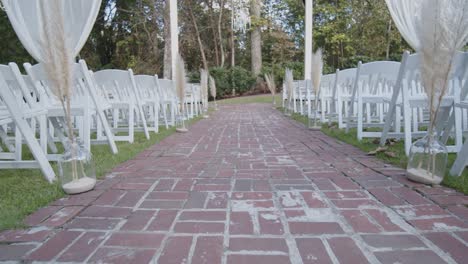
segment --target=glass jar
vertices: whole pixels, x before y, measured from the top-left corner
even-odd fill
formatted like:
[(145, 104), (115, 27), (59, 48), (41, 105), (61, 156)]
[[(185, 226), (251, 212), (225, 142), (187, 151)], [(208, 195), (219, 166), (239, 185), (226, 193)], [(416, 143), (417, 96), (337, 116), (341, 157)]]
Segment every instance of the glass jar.
[(176, 131), (182, 133), (188, 132), (188, 130), (185, 125), (185, 116), (182, 114), (178, 114), (176, 117)]
[(308, 128), (311, 130), (321, 130), (321, 127), (319, 122), (318, 121), (317, 115), (315, 112), (315, 114), (308, 116)]
[(418, 140), (411, 146), (407, 171), (407, 178), (420, 183), (437, 185), (441, 183), (445, 175), (447, 165), (448, 151), (445, 145), (439, 141), (436, 133), (429, 133), (426, 136)]
[(66, 151), (59, 160), (59, 172), (60, 182), (63, 189), (67, 194), (76, 194), (86, 192), (93, 189), (96, 183), (96, 177), (95, 166), (92, 158), (92, 154), (81, 144), (74, 142), (65, 146)]

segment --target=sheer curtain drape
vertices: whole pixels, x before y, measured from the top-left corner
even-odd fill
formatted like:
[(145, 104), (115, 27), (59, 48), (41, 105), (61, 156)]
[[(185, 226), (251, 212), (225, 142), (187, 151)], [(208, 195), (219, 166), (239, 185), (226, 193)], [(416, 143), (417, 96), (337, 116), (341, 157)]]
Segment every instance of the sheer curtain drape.
[[(52, 10), (59, 10), (60, 14), (63, 18), (63, 28), (66, 35), (67, 49), (72, 57), (76, 57), (85, 43), (90, 33), (95, 21), (101, 4), (101, 0), (61, 0), (57, 1), (51, 0), (1, 0), (12, 25), (21, 42), (28, 52), (39, 62), (44, 62), (46, 54), (44, 44), (47, 33), (51, 36), (55, 37), (56, 32), (50, 28), (50, 24), (46, 21), (50, 17), (43, 17), (43, 14), (47, 14)], [(52, 5), (60, 5), (59, 7)]]
[(386, 0), (387, 5), (394, 22), (399, 30), (404, 39), (408, 42), (409, 45), (415, 49), (419, 49), (421, 41), (419, 37), (418, 30), (422, 21), (422, 15), (421, 4), (423, 0)]

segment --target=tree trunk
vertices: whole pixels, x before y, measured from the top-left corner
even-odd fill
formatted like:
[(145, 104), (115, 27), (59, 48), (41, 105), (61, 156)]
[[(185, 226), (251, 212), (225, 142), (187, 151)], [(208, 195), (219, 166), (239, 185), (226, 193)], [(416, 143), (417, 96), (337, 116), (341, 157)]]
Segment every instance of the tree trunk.
[(171, 69), (172, 65), (171, 50), (171, 42), (170, 21), (170, 0), (165, 0), (164, 15), (164, 38), (165, 42), (164, 53), (163, 78), (166, 79), (171, 79)]
[(224, 67), (225, 59), (225, 53), (223, 44), (222, 31), (221, 32), (222, 27), (221, 26), (223, 13), (224, 7), (224, 0), (220, 0), (220, 11), (218, 21), (218, 26), (219, 42), (221, 54), (221, 67)]
[(387, 34), (387, 39), (386, 56), (386, 60), (389, 60), (390, 52), (391, 41), (391, 37), (390, 33), (391, 34), (392, 27), (392, 23), (391, 19), (388, 23)]
[[(251, 34), (251, 61), (252, 73), (256, 76), (261, 73), (262, 65), (262, 61), (261, 38), (261, 32), (260, 25), (252, 25)], [(256, 22), (255, 24), (258, 22), (261, 16), (261, 0), (252, 0), (251, 3), (251, 11), (250, 9), (252, 20)]]
[(202, 59), (204, 69), (207, 70), (208, 70), (208, 65), (205, 53), (203, 44), (201, 38), (197, 23), (196, 24), (196, 20), (193, 14), (192, 5), (192, 3), (191, 2), (188, 6), (189, 13), (194, 27), (197, 38)]
[[(235, 65), (235, 38), (234, 27), (233, 22), (234, 24), (234, 18), (233, 13), (231, 13), (231, 67), (234, 67)], [(231, 0), (231, 6), (233, 6), (233, 0)], [(233, 9), (231, 12), (234, 12)]]
[(213, 44), (215, 55), (215, 62), (218, 67), (220, 64), (219, 54), (218, 45), (218, 41), (216, 29), (214, 25), (215, 25), (214, 15), (213, 8), (213, 0), (207, 1), (209, 0), (205, 0), (206, 5), (209, 7), (209, 16), (211, 27), (210, 27), (212, 32), (213, 38)]

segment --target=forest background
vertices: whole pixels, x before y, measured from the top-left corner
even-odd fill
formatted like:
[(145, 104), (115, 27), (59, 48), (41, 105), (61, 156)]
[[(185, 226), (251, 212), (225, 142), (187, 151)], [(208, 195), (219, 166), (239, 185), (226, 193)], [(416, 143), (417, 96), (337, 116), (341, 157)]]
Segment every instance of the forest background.
[[(219, 97), (231, 96), (233, 88), (237, 94), (254, 93), (265, 89), (262, 79), (264, 73), (272, 73), (277, 83), (281, 84), (285, 68), (293, 68), (295, 80), (303, 78), (304, 52), (304, 19), (305, 13), (303, 0), (178, 0), (180, 53), (186, 62), (190, 81), (197, 82), (199, 78), (199, 69), (207, 67), (216, 80)], [(94, 70), (107, 69), (125, 69), (132, 68), (136, 74), (156, 74), (161, 78), (171, 78), (171, 71), (169, 16), (169, 0), (102, 0), (98, 18), (89, 39), (79, 55), (80, 59), (85, 59), (89, 67)], [(399, 33), (392, 21), (384, 0), (314, 0), (314, 27), (313, 37), (314, 49), (320, 47), (324, 50), (325, 66), (324, 73), (331, 73), (339, 69), (354, 68), (359, 61), (394, 60), (399, 61), (404, 50), (411, 50)], [(20, 43), (4, 11), (0, 11), (0, 63), (5, 64), (12, 61), (21, 64), (34, 61)]]

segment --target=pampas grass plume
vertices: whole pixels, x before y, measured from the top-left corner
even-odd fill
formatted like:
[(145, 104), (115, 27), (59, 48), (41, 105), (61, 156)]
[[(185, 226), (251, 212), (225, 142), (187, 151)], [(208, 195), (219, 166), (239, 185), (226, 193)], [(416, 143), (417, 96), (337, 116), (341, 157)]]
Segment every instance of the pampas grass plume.
[(320, 86), (323, 69), (323, 57), (322, 50), (319, 48), (316, 52), (312, 54), (312, 70), (311, 68), (312, 74), (312, 82), (316, 97), (318, 96), (320, 90)]
[(208, 101), (208, 74), (206, 70), (201, 68), (200, 73), (201, 78), (200, 76), (201, 82), (200, 80), (201, 89), (202, 103), (205, 107)]
[(267, 86), (270, 91), (273, 97), (274, 95), (275, 97), (276, 91), (276, 84), (273, 77), (269, 74), (265, 74), (265, 80), (267, 84)]
[(434, 127), (441, 102), (447, 90), (453, 61), (457, 50), (460, 50), (466, 43), (468, 39), (468, 1), (464, 0), (448, 0), (444, 1), (434, 0), (426, 0), (422, 2), (421, 10), (422, 15), (425, 19), (419, 26), (418, 31), (420, 40), (420, 47), (414, 47), (421, 55), (421, 72), (424, 88), (429, 98), (429, 105), (431, 112), (431, 123), (430, 130)]
[(210, 90), (211, 96), (215, 99), (216, 99), (217, 91), (215, 79), (211, 76), (209, 78), (210, 82), (209, 80)]
[(293, 74), (293, 73), (291, 69), (286, 69), (285, 74), (285, 83), (286, 87), (285, 87), (287, 91), (288, 97), (292, 98), (292, 95), (294, 90), (294, 86), (293, 81), (294, 83)]
[(176, 69), (175, 68), (176, 74), (176, 78), (175, 83), (177, 96), (182, 106), (185, 102), (185, 96), (186, 80), (185, 63), (183, 59), (180, 54), (179, 54), (177, 58)]

